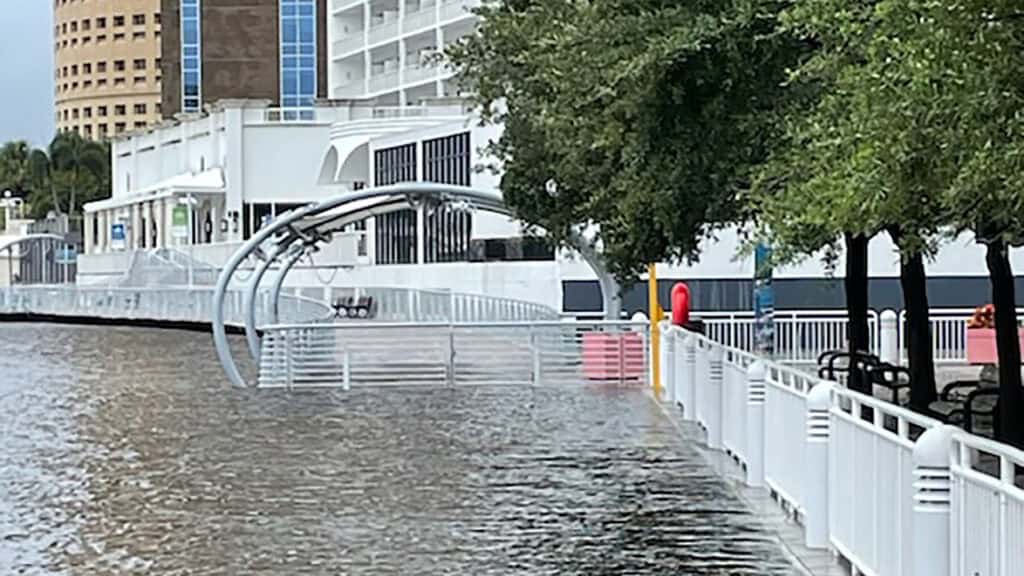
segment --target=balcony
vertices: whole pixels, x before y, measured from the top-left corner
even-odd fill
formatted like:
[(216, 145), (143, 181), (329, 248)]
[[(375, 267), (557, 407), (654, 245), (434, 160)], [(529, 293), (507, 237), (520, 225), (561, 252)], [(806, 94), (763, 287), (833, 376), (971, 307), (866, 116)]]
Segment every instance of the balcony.
[(435, 79), (437, 72), (437, 68), (435, 65), (426, 63), (415, 63), (408, 66), (404, 69), (404, 83), (408, 84), (413, 83), (418, 83), (429, 80)]
[(402, 28), (404, 34), (409, 34), (433, 26), (436, 22), (436, 4), (423, 8), (418, 11), (406, 13)]
[(331, 4), (331, 10), (335, 13), (344, 11), (363, 4), (363, 0), (334, 0)]
[(369, 92), (383, 92), (397, 89), (399, 77), (397, 70), (393, 71), (386, 71), (382, 73), (371, 76), (369, 84)]
[(365, 86), (363, 80), (359, 79), (345, 84), (337, 85), (333, 88), (333, 94), (332, 98), (337, 99), (358, 98), (364, 95), (365, 91)]
[(473, 9), (478, 7), (482, 4), (482, 0), (448, 0), (441, 6), (441, 19), (446, 22), (464, 17), (470, 16)]
[(397, 39), (399, 35), (399, 23), (397, 11), (387, 11), (372, 19), (369, 34), (369, 43), (375, 44)]
[(332, 44), (333, 56), (334, 59), (342, 58), (348, 54), (362, 49), (364, 45), (364, 38), (362, 32), (342, 38)]

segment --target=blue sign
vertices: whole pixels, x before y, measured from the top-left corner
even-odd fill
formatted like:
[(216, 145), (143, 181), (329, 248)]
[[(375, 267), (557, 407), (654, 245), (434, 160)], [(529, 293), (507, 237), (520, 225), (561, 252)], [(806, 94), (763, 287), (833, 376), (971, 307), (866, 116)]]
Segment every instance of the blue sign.
[(75, 248), (70, 246), (57, 249), (56, 258), (56, 262), (59, 264), (74, 264), (77, 259), (77, 252)]
[(760, 243), (755, 250), (754, 292), (753, 296), (755, 323), (755, 347), (758, 352), (769, 356), (774, 353), (774, 342), (775, 338), (774, 325), (774, 292), (772, 284), (773, 270), (771, 248)]
[(110, 235), (111, 241), (111, 248), (115, 250), (124, 250), (126, 247), (126, 228), (124, 223), (115, 223), (111, 225)]

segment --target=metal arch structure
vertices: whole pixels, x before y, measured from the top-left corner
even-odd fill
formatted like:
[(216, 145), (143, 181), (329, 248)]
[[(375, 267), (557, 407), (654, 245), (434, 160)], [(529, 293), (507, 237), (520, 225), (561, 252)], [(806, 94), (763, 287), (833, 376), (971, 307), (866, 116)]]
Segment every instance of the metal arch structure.
[[(427, 183), (405, 183), (350, 192), (287, 212), (259, 230), (234, 253), (222, 269), (216, 285), (212, 307), (212, 329), (218, 357), (226, 374), (234, 386), (247, 387), (235, 362), (228, 342), (225, 323), (225, 297), (237, 270), (252, 255), (262, 260), (246, 287), (245, 332), (250, 353), (257, 361), (259, 356), (259, 340), (255, 323), (257, 294), (262, 277), (278, 259), (285, 258), (273, 285), (272, 304), (272, 318), (277, 319), (279, 296), (285, 278), (303, 254), (316, 250), (319, 245), (330, 241), (332, 233), (348, 225), (378, 215), (419, 206), (428, 201), (464, 203), (475, 209), (510, 217), (515, 216), (497, 192), (458, 186)], [(583, 237), (570, 238), (570, 242), (596, 274), (601, 288), (606, 317), (617, 320), (621, 313), (620, 287), (614, 277), (609, 273), (597, 251)]]
[[(36, 233), (22, 236), (6, 242), (0, 245), (0, 254), (7, 252), (9, 272), (8, 282), (13, 286), (13, 273), (11, 268), (14, 257), (14, 248), (18, 246), (27, 245), (30, 249), (38, 245), (49, 246), (53, 248), (60, 247), (64, 248), (77, 247), (76, 243), (70, 242), (63, 236), (50, 233)], [(75, 280), (67, 271), (68, 264), (64, 263), (62, 268), (63, 273), (55, 273), (56, 277), (63, 275), (62, 283)], [(47, 263), (44, 259), (40, 264), (40, 274), (44, 284), (47, 283)], [(18, 259), (23, 259), (31, 253), (27, 251), (20, 251)]]

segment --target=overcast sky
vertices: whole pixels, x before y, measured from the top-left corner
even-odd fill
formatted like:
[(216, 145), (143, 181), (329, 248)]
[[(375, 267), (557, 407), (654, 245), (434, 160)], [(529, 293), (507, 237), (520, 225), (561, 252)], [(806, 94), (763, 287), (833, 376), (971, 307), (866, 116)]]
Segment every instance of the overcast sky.
[(52, 20), (52, 0), (0, 0), (0, 84), (0, 144), (13, 139), (24, 139), (35, 145), (43, 145), (49, 142), (54, 132)]

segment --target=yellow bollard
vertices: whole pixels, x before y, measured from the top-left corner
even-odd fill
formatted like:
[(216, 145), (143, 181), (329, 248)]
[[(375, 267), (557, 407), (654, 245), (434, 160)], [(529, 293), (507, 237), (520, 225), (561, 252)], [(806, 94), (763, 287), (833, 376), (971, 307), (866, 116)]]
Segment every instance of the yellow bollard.
[(656, 264), (648, 264), (648, 270), (649, 278), (648, 282), (649, 292), (649, 315), (651, 327), (651, 363), (653, 392), (656, 398), (660, 399), (662, 390), (660, 368), (660, 330), (659, 325), (664, 316), (664, 312), (659, 303)]

